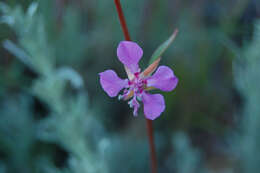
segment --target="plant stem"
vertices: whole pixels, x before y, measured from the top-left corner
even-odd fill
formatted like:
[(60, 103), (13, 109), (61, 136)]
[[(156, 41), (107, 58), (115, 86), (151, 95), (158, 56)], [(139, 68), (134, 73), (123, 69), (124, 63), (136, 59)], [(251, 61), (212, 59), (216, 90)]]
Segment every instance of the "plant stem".
[(118, 15), (122, 29), (124, 34), (125, 40), (131, 41), (129, 40), (131, 40), (130, 37), (126, 23), (125, 18), (124, 20), (124, 16), (120, 2), (120, 0), (114, 0), (116, 7)]
[[(157, 173), (157, 165), (156, 154), (154, 140), (153, 134), (152, 121), (147, 119), (146, 120), (147, 130), (147, 134), (149, 141), (150, 152), (151, 168), (151, 173)], [(126, 23), (123, 12), (120, 2), (120, 0), (114, 0), (114, 2), (116, 6), (117, 11), (121, 26), (124, 34), (125, 40), (131, 41), (130, 37)]]
[(147, 130), (147, 134), (149, 139), (150, 155), (151, 165), (151, 171), (152, 173), (156, 173), (157, 171), (157, 166), (156, 153), (154, 141), (153, 130), (152, 124), (152, 120), (150, 120), (146, 119)]

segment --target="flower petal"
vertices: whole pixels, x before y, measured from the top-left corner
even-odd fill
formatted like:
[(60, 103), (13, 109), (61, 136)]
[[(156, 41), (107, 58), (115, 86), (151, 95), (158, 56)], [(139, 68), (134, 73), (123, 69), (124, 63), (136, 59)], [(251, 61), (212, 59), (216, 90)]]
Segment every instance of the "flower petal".
[(129, 41), (121, 41), (118, 46), (117, 51), (117, 55), (120, 61), (131, 70), (132, 73), (138, 72), (139, 69), (138, 64), (139, 60), (140, 60), (143, 54), (143, 50), (141, 48), (137, 43)]
[(157, 70), (151, 77), (147, 78), (147, 87), (154, 87), (163, 91), (170, 91), (174, 89), (177, 85), (178, 83), (178, 79), (174, 74), (173, 72), (169, 67), (165, 66), (159, 66), (159, 68)]
[(163, 96), (159, 94), (149, 94), (144, 92), (142, 95), (142, 99), (144, 106), (144, 113), (147, 119), (153, 120), (160, 116), (160, 114), (164, 111), (165, 107), (165, 104)]
[(112, 70), (106, 70), (106, 71), (99, 73), (100, 77), (100, 82), (103, 89), (110, 97), (114, 97), (117, 96), (117, 95), (121, 89), (128, 85), (128, 80), (126, 79), (122, 80), (124, 79), (119, 78), (117, 74)]

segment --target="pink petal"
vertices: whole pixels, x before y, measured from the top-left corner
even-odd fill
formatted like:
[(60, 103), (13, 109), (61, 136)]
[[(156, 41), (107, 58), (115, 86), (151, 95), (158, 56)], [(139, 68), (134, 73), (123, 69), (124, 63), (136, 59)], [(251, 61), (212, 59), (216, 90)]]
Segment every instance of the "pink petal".
[(159, 66), (159, 67), (155, 73), (150, 77), (147, 80), (147, 87), (154, 87), (163, 91), (170, 91), (174, 89), (177, 85), (178, 83), (178, 79), (174, 74), (173, 72), (169, 67), (165, 66)]
[(119, 78), (117, 74), (112, 70), (106, 70), (106, 71), (99, 73), (100, 77), (100, 82), (103, 89), (110, 97), (115, 97), (120, 91), (122, 89), (129, 84), (127, 79), (122, 80), (124, 79)]
[(142, 95), (142, 99), (144, 106), (144, 113), (147, 119), (153, 120), (160, 116), (160, 114), (164, 111), (165, 107), (165, 104), (163, 96), (159, 94), (149, 94), (144, 92)]
[(140, 46), (134, 42), (128, 41), (121, 41), (118, 46), (117, 51), (117, 55), (119, 59), (124, 65), (130, 69), (132, 73), (138, 72), (139, 69), (138, 64), (138, 63), (141, 58), (143, 54), (143, 52)]

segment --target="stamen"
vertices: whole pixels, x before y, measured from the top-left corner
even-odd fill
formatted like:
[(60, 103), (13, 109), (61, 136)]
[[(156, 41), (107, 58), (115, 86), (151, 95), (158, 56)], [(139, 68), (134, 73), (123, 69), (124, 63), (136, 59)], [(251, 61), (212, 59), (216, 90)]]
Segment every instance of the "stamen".
[(120, 94), (119, 96), (118, 94), (118, 100), (121, 100), (124, 96)]
[(141, 95), (138, 95), (137, 98), (138, 101), (142, 101)]
[(132, 107), (133, 109), (133, 99), (128, 102), (128, 103), (131, 109)]

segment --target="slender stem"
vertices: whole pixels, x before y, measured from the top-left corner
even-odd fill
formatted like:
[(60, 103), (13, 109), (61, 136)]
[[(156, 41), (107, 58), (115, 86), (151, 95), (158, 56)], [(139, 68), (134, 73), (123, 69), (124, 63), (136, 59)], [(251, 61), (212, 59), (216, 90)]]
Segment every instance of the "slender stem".
[(153, 131), (152, 122), (151, 120), (146, 119), (147, 130), (147, 134), (149, 138), (150, 155), (151, 156), (150, 161), (151, 159), (151, 171), (152, 173), (156, 173), (157, 171), (157, 166), (156, 153), (154, 141)]
[[(146, 118), (147, 132), (147, 133), (149, 141), (150, 152), (151, 168), (151, 173), (157, 173), (157, 165), (156, 154), (154, 140), (153, 134), (152, 121), (147, 119)], [(131, 41), (130, 37), (126, 23), (123, 12), (120, 2), (120, 0), (114, 0), (116, 7), (118, 15), (122, 29), (124, 34), (125, 40)]]
[(122, 29), (124, 34), (125, 40), (131, 41), (129, 40), (131, 40), (130, 37), (126, 23), (122, 9), (120, 2), (120, 0), (114, 0), (116, 7), (118, 15)]

